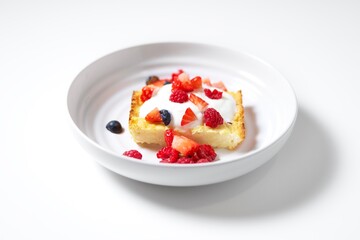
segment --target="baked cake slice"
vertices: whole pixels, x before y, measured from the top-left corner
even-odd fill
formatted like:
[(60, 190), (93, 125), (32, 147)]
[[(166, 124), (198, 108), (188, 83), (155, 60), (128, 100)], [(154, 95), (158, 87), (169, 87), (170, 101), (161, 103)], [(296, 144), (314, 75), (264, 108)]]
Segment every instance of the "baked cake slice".
[(162, 80), (156, 79), (141, 90), (132, 92), (131, 107), (129, 118), (129, 129), (135, 142), (140, 144), (144, 143), (165, 146), (164, 132), (168, 129), (172, 129), (178, 134), (193, 140), (200, 144), (208, 144), (215, 148), (226, 148), (231, 150), (236, 148), (245, 138), (244, 111), (242, 103), (242, 93), (240, 90), (233, 92), (227, 91), (225, 87), (221, 82), (211, 84), (209, 80), (198, 77), (190, 79), (188, 75), (180, 71), (177, 76), (173, 76), (171, 80)]

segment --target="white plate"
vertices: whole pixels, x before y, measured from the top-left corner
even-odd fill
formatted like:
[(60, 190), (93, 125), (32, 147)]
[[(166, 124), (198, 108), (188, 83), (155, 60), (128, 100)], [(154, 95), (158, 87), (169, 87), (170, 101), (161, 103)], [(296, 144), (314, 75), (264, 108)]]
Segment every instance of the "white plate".
[[(294, 125), (297, 113), (297, 104), (295, 95), (289, 84), (280, 73), (271, 66), (258, 58), (247, 54), (209, 45), (189, 43), (158, 43), (138, 46), (118, 51), (104, 57), (91, 64), (76, 77), (69, 89), (67, 102), (70, 115), (80, 141), (85, 148), (96, 156), (97, 161), (107, 168), (124, 176), (141, 181), (156, 184), (174, 186), (192, 186), (210, 184), (235, 178), (255, 169), (273, 157), (281, 148), (289, 136)], [(245, 111), (246, 139), (235, 151), (217, 150), (219, 159), (213, 163), (188, 165), (174, 164), (161, 164), (156, 157), (156, 153), (159, 147), (148, 147), (140, 146), (134, 143), (128, 130), (128, 118), (132, 91), (140, 89), (149, 75), (156, 75), (163, 77), (167, 77), (179, 69), (183, 69), (191, 75), (209, 76), (212, 82), (222, 80), (229, 90), (242, 90)], [(113, 134), (106, 130), (105, 126), (109, 121), (114, 119), (119, 120), (126, 130), (121, 134)], [(123, 151), (137, 148), (143, 155), (143, 160), (137, 160), (122, 156)]]

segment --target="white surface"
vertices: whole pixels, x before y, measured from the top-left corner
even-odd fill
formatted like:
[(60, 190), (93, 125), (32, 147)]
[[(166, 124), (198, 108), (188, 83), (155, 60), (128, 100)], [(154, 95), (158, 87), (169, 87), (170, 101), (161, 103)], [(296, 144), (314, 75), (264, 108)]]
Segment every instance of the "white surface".
[[(131, 1), (126, 2), (114, 1), (75, 1), (53, 4), (47, 1), (1, 1), (0, 6), (0, 107), (1, 111), (0, 192), (0, 239), (241, 239), (359, 239), (360, 205), (360, 174), (359, 127), (360, 117), (358, 107), (359, 102), (360, 18), (358, 1), (225, 1), (218, 3), (212, 1), (191, 3), (187, 1)], [(66, 94), (68, 86), (78, 72), (95, 59), (115, 50), (139, 43), (170, 40), (207, 42), (246, 51), (262, 58), (278, 68), (292, 84), (297, 94), (300, 110), (294, 132), (283, 150), (269, 163), (249, 174), (235, 180), (211, 186), (196, 188), (177, 188), (159, 187), (136, 182), (118, 176), (100, 166), (79, 146), (69, 129), (66, 116)]]
[[(244, 53), (209, 45), (189, 43), (176, 43), (172, 42), (141, 45), (114, 52), (98, 60), (87, 67), (78, 74), (68, 90), (67, 105), (74, 129), (84, 146), (95, 158), (101, 164), (107, 168), (124, 176), (144, 182), (170, 186), (195, 186), (221, 182), (243, 175), (257, 168), (269, 160), (277, 153), (287, 140), (293, 128), (297, 113), (297, 104), (293, 89), (280, 73), (268, 64), (257, 58)], [(232, 151), (224, 149), (217, 149), (217, 160), (211, 163), (184, 165), (159, 163), (156, 154), (160, 147), (156, 146), (139, 146), (132, 139), (128, 125), (131, 98), (133, 91), (141, 89), (148, 76), (157, 74), (162, 78), (171, 76), (178, 68), (186, 69), (190, 74), (208, 75), (215, 82), (222, 80), (227, 88), (237, 90), (242, 89), (245, 113), (246, 138), (242, 144)], [(122, 134), (113, 134), (105, 129), (106, 124), (112, 119), (117, 119), (123, 124), (124, 130)], [(134, 148), (142, 153), (142, 160), (124, 157), (123, 153)], [(169, 101), (171, 85), (162, 87), (169, 89), (167, 97), (164, 101)], [(173, 117), (182, 117), (174, 115), (174, 106), (169, 110)], [(191, 103), (183, 108), (182, 115), (187, 106), (195, 106)], [(156, 106), (153, 102), (149, 111)], [(223, 117), (223, 112), (217, 109)], [(222, 107), (226, 109), (224, 102)]]

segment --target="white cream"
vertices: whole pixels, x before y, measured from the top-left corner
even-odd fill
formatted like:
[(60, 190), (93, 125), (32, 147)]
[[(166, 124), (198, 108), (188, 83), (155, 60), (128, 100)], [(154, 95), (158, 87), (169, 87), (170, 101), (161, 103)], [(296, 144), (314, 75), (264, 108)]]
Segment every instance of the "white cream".
[[(202, 124), (203, 122), (203, 113), (199, 110), (197, 106), (193, 104), (190, 100), (184, 103), (178, 103), (172, 102), (168, 99), (170, 98), (172, 85), (170, 84), (164, 86), (148, 100), (141, 106), (139, 116), (144, 118), (148, 113), (156, 107), (160, 110), (165, 109), (169, 111), (171, 115), (171, 121), (169, 126), (173, 128), (181, 130), (185, 130), (193, 128)], [(223, 118), (225, 122), (230, 122), (233, 120), (236, 110), (236, 105), (235, 101), (231, 95), (224, 91), (216, 89), (223, 92), (221, 99), (211, 99), (206, 96), (202, 88), (201, 90), (191, 92), (201, 98), (209, 104), (206, 108), (213, 108), (217, 110)], [(184, 114), (187, 108), (191, 108), (197, 117), (198, 119), (186, 125), (181, 126), (181, 121)], [(210, 87), (205, 87), (212, 90), (216, 88)]]

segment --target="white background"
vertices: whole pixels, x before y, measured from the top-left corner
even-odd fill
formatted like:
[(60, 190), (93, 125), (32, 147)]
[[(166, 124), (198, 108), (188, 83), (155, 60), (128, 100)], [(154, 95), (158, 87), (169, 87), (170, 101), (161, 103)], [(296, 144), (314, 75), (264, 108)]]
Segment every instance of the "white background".
[[(0, 239), (360, 239), (360, 169), (359, 118), (360, 89), (360, 1), (350, 1), (129, 1), (2, 1), (0, 3)], [(190, 41), (220, 45), (251, 53), (269, 62), (282, 72), (293, 86), (299, 100), (299, 115), (293, 134), (281, 152), (264, 166), (247, 175), (228, 182), (198, 188), (176, 188), (155, 186), (126, 179), (99, 166), (90, 155), (81, 148), (72, 134), (68, 120), (66, 105), (67, 90), (75, 75), (90, 63), (106, 54), (125, 47), (159, 41)]]

